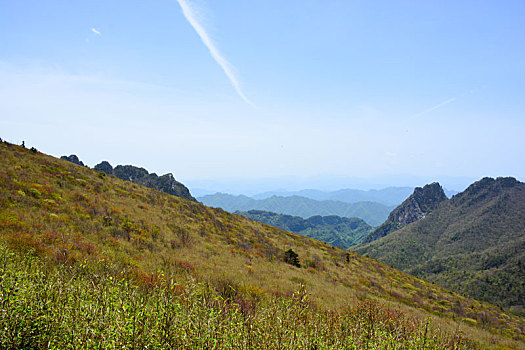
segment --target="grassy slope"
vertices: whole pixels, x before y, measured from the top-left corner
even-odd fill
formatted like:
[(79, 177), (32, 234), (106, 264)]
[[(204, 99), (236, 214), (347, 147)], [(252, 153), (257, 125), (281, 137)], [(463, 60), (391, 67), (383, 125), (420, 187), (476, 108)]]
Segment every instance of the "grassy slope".
[[(525, 336), (525, 323), (523, 319), (507, 314), (496, 307), (469, 299), (412, 276), (402, 273), (375, 260), (336, 248), (324, 243), (284, 231), (238, 216), (156, 191), (51, 157), (12, 145), (0, 143), (0, 239), (12, 249), (22, 251), (32, 248), (37, 254), (50, 262), (72, 264), (83, 261), (111, 261), (135, 277), (148, 281), (161, 271), (167, 274), (186, 271), (193, 279), (215, 283), (231, 282), (262, 296), (290, 294), (301, 285), (305, 285), (312, 302), (320, 308), (336, 310), (364, 299), (375, 299), (388, 303), (420, 317), (432, 315), (434, 322), (444, 329), (454, 331), (460, 323), (466, 334), (481, 340), (496, 342), (510, 342), (494, 334), (505, 335), (524, 340)], [(281, 261), (282, 253), (290, 248), (297, 252), (304, 268), (296, 268)]]
[(487, 179), (476, 183), (470, 188), (445, 203), (438, 209), (423, 219), (394, 232), (383, 238), (357, 249), (358, 252), (366, 254), (407, 272), (412, 273), (446, 287), (482, 300), (489, 301), (510, 309), (525, 316), (525, 185), (519, 184), (509, 187), (497, 188), (503, 180), (491, 181)]
[(113, 265), (104, 261), (80, 263), (72, 266), (62, 265), (51, 268), (29, 252), (19, 257), (0, 244), (0, 267), (2, 274), (0, 325), (0, 349), (75, 349), (79, 348), (108, 349), (349, 349), (474, 349), (478, 344), (464, 337), (459, 331), (445, 335), (427, 320), (410, 317), (405, 313), (374, 302), (362, 301), (337, 312), (316, 309), (311, 304), (303, 286), (291, 295), (262, 298), (252, 289), (241, 292), (242, 288), (191, 282), (180, 285), (180, 275), (157, 275), (155, 280), (139, 284), (123, 276)]

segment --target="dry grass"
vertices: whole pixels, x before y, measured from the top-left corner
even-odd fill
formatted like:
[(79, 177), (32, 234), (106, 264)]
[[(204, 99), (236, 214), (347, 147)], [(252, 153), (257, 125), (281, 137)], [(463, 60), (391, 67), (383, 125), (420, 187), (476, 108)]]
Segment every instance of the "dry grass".
[[(488, 347), (510, 344), (511, 348), (524, 347), (522, 342), (525, 338), (525, 321), (494, 306), (476, 301), (445, 290), (433, 284), (403, 273), (372, 259), (350, 252), (348, 260), (346, 251), (315, 240), (293, 234), (216, 209), (165, 194), (51, 157), (12, 145), (1, 143), (0, 148), (0, 239), (12, 249), (25, 251), (31, 248), (52, 263), (72, 264), (82, 261), (111, 261), (134, 276), (141, 276), (146, 282), (159, 273), (183, 275), (199, 281), (229, 281), (262, 296), (289, 295), (300, 285), (306, 286), (312, 305), (323, 310), (338, 310), (363, 300), (374, 300), (391, 304), (409, 314), (422, 318), (432, 316), (439, 328), (451, 333), (461, 329), (469, 338), (482, 340)], [(282, 253), (291, 248), (298, 253), (302, 269), (282, 262)]]

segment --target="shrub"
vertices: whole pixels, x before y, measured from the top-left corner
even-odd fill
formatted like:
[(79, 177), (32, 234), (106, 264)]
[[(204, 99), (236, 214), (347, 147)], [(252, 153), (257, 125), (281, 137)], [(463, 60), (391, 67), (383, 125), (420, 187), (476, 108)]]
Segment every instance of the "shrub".
[(28, 192), (29, 192), (29, 194), (35, 198), (40, 199), (42, 195), (40, 191), (34, 188), (30, 188)]
[(181, 247), (188, 247), (192, 245), (193, 243), (193, 237), (188, 229), (172, 224), (168, 225), (172, 231), (176, 236), (178, 240), (178, 243), (173, 241), (170, 241), (172, 248)]
[(290, 249), (284, 253), (283, 261), (289, 264), (300, 268), (301, 266), (298, 258), (298, 254), (296, 253), (291, 249)]

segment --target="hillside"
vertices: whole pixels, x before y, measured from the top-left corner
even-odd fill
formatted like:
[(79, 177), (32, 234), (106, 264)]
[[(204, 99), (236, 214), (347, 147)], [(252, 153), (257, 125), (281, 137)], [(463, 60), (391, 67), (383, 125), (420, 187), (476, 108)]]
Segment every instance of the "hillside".
[(273, 196), (269, 198), (258, 200), (242, 195), (237, 196), (221, 193), (217, 193), (197, 198), (202, 203), (209, 206), (221, 208), (232, 213), (238, 211), (260, 210), (301, 217), (306, 218), (319, 215), (324, 216), (334, 215), (351, 218), (356, 217), (362, 219), (371, 226), (377, 226), (384, 222), (392, 208), (383, 204), (372, 202), (366, 202), (348, 203), (328, 200), (324, 201), (318, 201), (304, 197), (296, 196), (285, 197)]
[[(4, 272), (3, 297), (18, 289), (19, 298), (3, 299), (10, 311), (0, 314), (3, 329), (8, 343), (25, 339), (17, 336), (28, 330), (36, 330), (44, 337), (50, 332), (76, 339), (83, 326), (96, 323), (84, 337), (100, 334), (99, 342), (108, 336), (140, 341), (151, 331), (159, 335), (194, 330), (179, 337), (174, 335), (164, 341), (210, 339), (211, 343), (221, 334), (234, 337), (235, 324), (262, 334), (281, 334), (275, 341), (296, 339), (288, 325), (297, 324), (297, 318), (280, 325), (254, 320), (246, 310), (255, 309), (254, 316), (281, 315), (279, 310), (297, 310), (290, 314), (303, 318), (304, 332), (323, 340), (328, 335), (314, 333), (315, 329), (326, 330), (326, 320), (334, 320), (341, 315), (347, 320), (369, 320), (365, 328), (349, 328), (380, 347), (378, 336), (392, 333), (380, 329), (379, 315), (390, 315), (391, 319), (413, 318), (416, 326), (428, 316), (433, 327), (414, 328), (422, 343), (430, 328), (437, 329), (437, 334), (450, 334), (451, 344), (456, 344), (459, 327), (468, 338), (493, 346), (523, 347), (525, 321), (489, 304), (470, 299), (394, 269), (375, 260), (239, 216), (149, 188), (11, 144), (0, 143), (0, 245), (4, 245), (1, 256)], [(372, 305), (370, 314), (344, 314), (343, 310), (367, 310), (359, 306), (364, 302)], [(297, 254), (299, 268), (287, 262), (290, 250)], [(201, 337), (201, 321), (209, 327), (211, 338)], [(403, 329), (412, 334), (407, 324), (392, 324), (392, 330)], [(282, 297), (283, 308), (265, 306)], [(38, 328), (44, 319), (56, 320), (47, 328)], [(293, 300), (305, 300), (307, 294), (309, 304), (298, 304)], [(168, 283), (167, 295), (160, 289), (164, 282)], [(182, 328), (162, 327), (183, 322)], [(107, 312), (117, 320), (99, 317)], [(404, 348), (414, 347), (416, 343), (405, 343)], [(315, 317), (323, 318), (317, 323), (310, 322)], [(10, 251), (15, 252), (19, 258), (12, 258)], [(343, 322), (341, 330), (350, 325)]]
[[(101, 171), (109, 175), (113, 175), (123, 180), (129, 181), (176, 196), (184, 198), (193, 201), (197, 201), (190, 193), (188, 188), (181, 183), (175, 180), (174, 176), (170, 173), (160, 176), (159, 176), (154, 173), (149, 173), (146, 169), (130, 165), (118, 165), (114, 168), (109, 162), (104, 161), (94, 166), (96, 170)], [(75, 164), (84, 166), (84, 163), (75, 155), (71, 155), (69, 156), (63, 156), (60, 158)]]
[(346, 249), (361, 243), (364, 238), (370, 233), (373, 228), (361, 219), (355, 218), (345, 218), (337, 216), (315, 216), (305, 219), (297, 216), (285, 215), (265, 211), (251, 210), (246, 212), (239, 211), (234, 213), (251, 219), (260, 222), (291, 232), (299, 234), (326, 242), (334, 246)]
[(442, 202), (448, 199), (439, 183), (433, 183), (422, 187), (416, 187), (413, 193), (400, 205), (393, 210), (389, 215), (386, 221), (380, 226), (372, 232), (364, 239), (363, 243), (369, 243), (382, 237), (411, 223), (423, 218), (438, 207)]
[(420, 220), (412, 223), (378, 240), (357, 249), (360, 253), (373, 257), (402, 270), (424, 278), (443, 286), (479, 299), (493, 302), (519, 314), (525, 314), (525, 184), (511, 178), (485, 178), (468, 187), (465, 191), (441, 203), (439, 207)]

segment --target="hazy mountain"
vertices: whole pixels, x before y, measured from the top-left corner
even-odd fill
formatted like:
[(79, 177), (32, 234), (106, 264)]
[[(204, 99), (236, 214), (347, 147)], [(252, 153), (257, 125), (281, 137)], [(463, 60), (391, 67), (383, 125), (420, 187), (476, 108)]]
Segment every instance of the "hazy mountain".
[(345, 218), (333, 215), (331, 216), (315, 216), (305, 219), (298, 216), (285, 215), (265, 211), (255, 210), (251, 210), (246, 212), (240, 211), (234, 213), (291, 232), (300, 234), (329, 243), (329, 244), (346, 249), (350, 247), (361, 243), (364, 238), (374, 229), (360, 218)]
[(416, 187), (412, 195), (411, 195), (400, 205), (390, 213), (387, 220), (380, 226), (372, 232), (369, 236), (365, 238), (364, 243), (368, 243), (385, 236), (391, 232), (399, 229), (411, 223), (423, 218), (429, 213), (437, 208), (441, 202), (446, 201), (447, 198), (441, 186), (437, 183), (433, 183), (422, 187)]
[(373, 257), (402, 270), (424, 278), (449, 288), (482, 300), (486, 300), (510, 309), (516, 313), (525, 314), (525, 184), (513, 178), (483, 178), (450, 199), (442, 202), (421, 219), (390, 233), (384, 237), (356, 249), (360, 253)]
[(351, 218), (357, 217), (362, 219), (370, 225), (375, 226), (380, 225), (387, 217), (392, 207), (373, 202), (367, 202), (347, 203), (339, 201), (319, 201), (304, 197), (296, 196), (285, 197), (275, 196), (261, 200), (257, 200), (243, 195), (236, 196), (222, 193), (217, 193), (197, 198), (203, 204), (224, 209), (229, 212), (255, 210), (262, 210), (281, 214), (285, 214), (299, 216), (305, 218), (318, 215), (325, 216), (334, 215)]
[(453, 190), (449, 190), (445, 188), (443, 188), (443, 190), (447, 197), (450, 198), (455, 195), (459, 193), (458, 191)]
[(272, 191), (268, 191), (256, 194), (249, 197), (256, 199), (266, 199), (275, 196), (287, 197), (290, 196), (300, 196), (312, 199), (319, 200), (326, 200), (330, 192), (312, 189), (303, 189), (305, 190), (291, 191), (282, 190)]
[(321, 201), (324, 200), (330, 200), (354, 203), (364, 201), (368, 201), (380, 203), (389, 206), (397, 205), (407, 198), (414, 189), (410, 187), (390, 187), (378, 190), (373, 190), (343, 189), (335, 191), (323, 191), (311, 189), (307, 189), (298, 191), (273, 191), (261, 193), (253, 196), (251, 198), (260, 199), (265, 199), (274, 196), (300, 196)]
[(189, 187), (190, 190), (192, 194), (195, 198), (201, 197), (207, 195), (211, 195), (216, 193), (219, 191), (213, 190), (209, 190), (197, 187)]
[[(347, 348), (355, 344), (356, 337), (363, 341), (359, 347), (379, 347), (387, 343), (397, 348), (407, 348), (425, 341), (428, 346), (435, 348), (437, 337), (450, 329), (450, 336), (445, 343), (453, 347), (461, 340), (461, 348), (484, 348), (464, 339), (483, 339), (493, 345), (511, 344), (512, 348), (518, 348), (525, 337), (525, 321), (492, 305), (467, 298), (397, 270), (370, 258), (214, 208), (171, 195), (14, 145), (0, 143), (0, 261), (2, 268), (3, 304), (1, 348), (38, 348), (71, 332), (82, 335), (79, 346), (105, 339), (107, 345), (115, 338), (114, 329), (126, 330), (126, 337), (141, 344), (152, 331), (156, 335), (146, 347), (177, 348), (181, 338), (204, 330), (214, 336), (221, 329), (244, 342), (251, 334), (236, 335), (247, 330), (264, 335), (251, 343), (263, 342), (269, 329), (279, 332), (277, 341), (262, 347), (271, 348), (282, 347), (283, 336), (290, 340), (283, 347), (298, 348), (299, 332), (307, 331), (313, 336), (306, 344), (317, 344), (325, 339), (322, 330), (337, 317), (338, 336), (324, 345), (331, 347), (352, 332)], [(183, 348), (201, 348), (203, 338), (190, 335), (196, 341), (184, 344)], [(401, 337), (413, 333), (415, 337), (398, 344), (392, 339), (392, 332)], [(276, 314), (289, 328), (274, 328)], [(357, 320), (357, 324), (341, 324), (340, 318)], [(226, 347), (233, 338), (216, 338)], [(292, 253), (297, 264), (291, 265), (285, 258)], [(158, 343), (162, 337), (169, 337), (169, 342)], [(300, 328), (296, 320), (303, 320), (305, 328)], [(204, 344), (211, 348), (216, 342), (211, 341)], [(483, 327), (463, 327), (466, 323)], [(129, 348), (138, 344), (125, 341)], [(261, 319), (270, 321), (261, 327)], [(93, 332), (83, 332), (94, 325)], [(132, 331), (136, 322), (138, 332)]]

